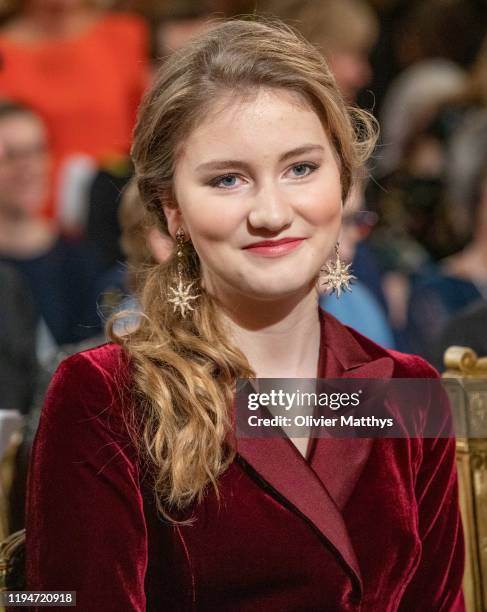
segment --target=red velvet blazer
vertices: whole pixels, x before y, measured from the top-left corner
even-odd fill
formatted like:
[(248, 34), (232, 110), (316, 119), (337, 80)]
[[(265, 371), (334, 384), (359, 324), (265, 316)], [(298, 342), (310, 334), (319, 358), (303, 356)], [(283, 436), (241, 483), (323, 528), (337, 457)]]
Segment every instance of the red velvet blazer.
[[(286, 611), (440, 612), (465, 610), (461, 590), (464, 559), (464, 545), (458, 505), (454, 439), (448, 438), (426, 439), (316, 439), (305, 460), (289, 439), (239, 439), (237, 457), (220, 481), (220, 505), (212, 490), (195, 510), (195, 525), (174, 527), (161, 520), (155, 511), (150, 488), (142, 482), (134, 450), (124, 429), (122, 413), (127, 404), (121, 390), (131, 376), (120, 348), (110, 344), (69, 357), (57, 370), (49, 390), (32, 453), (27, 512), (27, 577), (30, 590), (77, 590), (77, 609), (83, 612), (175, 611), (206, 610), (226, 612)], [(320, 377), (337, 378), (435, 377), (436, 373), (423, 359), (383, 349), (322, 313)]]

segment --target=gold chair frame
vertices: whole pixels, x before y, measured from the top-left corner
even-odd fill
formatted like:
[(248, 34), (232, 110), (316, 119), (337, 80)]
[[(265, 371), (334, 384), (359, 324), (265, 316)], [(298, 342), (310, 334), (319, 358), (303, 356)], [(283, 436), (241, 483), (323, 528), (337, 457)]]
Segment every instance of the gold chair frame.
[(457, 437), (456, 447), (457, 465), (459, 479), (459, 497), (465, 537), (466, 558), (463, 588), (467, 612), (487, 612), (487, 435), (483, 434), (487, 431), (487, 357), (479, 358), (474, 351), (467, 347), (451, 346), (444, 354), (445, 371), (442, 377), (459, 380), (464, 393), (452, 399), (454, 418), (460, 418), (464, 421), (460, 431), (467, 431), (467, 437)]

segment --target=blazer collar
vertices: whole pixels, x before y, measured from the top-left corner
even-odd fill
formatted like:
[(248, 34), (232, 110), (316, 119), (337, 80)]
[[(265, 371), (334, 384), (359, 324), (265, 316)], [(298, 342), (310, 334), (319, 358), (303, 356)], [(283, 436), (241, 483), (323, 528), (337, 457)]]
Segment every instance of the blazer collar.
[[(367, 349), (359, 342), (354, 332), (342, 324), (334, 317), (319, 308), (321, 328), (320, 361), (320, 375), (324, 378), (357, 378), (386, 379), (392, 376), (394, 368), (394, 363), (385, 350), (369, 341)], [(328, 355), (328, 365), (322, 363), (322, 359)]]
[[(359, 564), (343, 517), (342, 511), (358, 480), (369, 455), (373, 440), (368, 438), (320, 438), (310, 442), (311, 451), (308, 462), (301, 455), (292, 442), (285, 438), (241, 438), (236, 441), (239, 460), (279, 498), (281, 502), (302, 517), (318, 532), (326, 546), (330, 549), (349, 576), (357, 590), (362, 594), (362, 580)], [(349, 329), (320, 309), (321, 337), (320, 345), (319, 376), (323, 378), (390, 378), (393, 372), (393, 361), (384, 350), (371, 344), (371, 350), (366, 350)]]

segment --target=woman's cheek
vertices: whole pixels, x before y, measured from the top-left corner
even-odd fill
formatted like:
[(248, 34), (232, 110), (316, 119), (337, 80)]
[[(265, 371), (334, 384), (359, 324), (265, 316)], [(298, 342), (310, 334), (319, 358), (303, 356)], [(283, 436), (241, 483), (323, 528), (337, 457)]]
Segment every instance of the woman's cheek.
[(339, 224), (341, 220), (342, 212), (342, 206), (341, 199), (334, 199), (324, 198), (322, 193), (320, 198), (319, 194), (314, 201), (305, 208), (303, 210), (303, 215), (310, 224), (316, 227)]
[(194, 234), (197, 234), (200, 242), (206, 242), (217, 243), (229, 241), (233, 235), (234, 226), (228, 223), (228, 221), (218, 216), (214, 218), (207, 217), (197, 226), (193, 226)]
[(230, 198), (220, 198), (217, 204), (209, 202), (204, 202), (196, 212), (187, 219), (188, 224), (188, 228), (206, 240), (214, 242), (224, 241), (233, 239), (238, 229), (245, 226), (246, 222), (246, 217), (244, 205), (237, 201), (230, 201)]
[(336, 218), (341, 218), (342, 204), (341, 183), (340, 185), (339, 175), (333, 172), (325, 175), (312, 186), (302, 193), (302, 201), (296, 200), (299, 210), (309, 223), (316, 226), (320, 226), (326, 223), (333, 223)]

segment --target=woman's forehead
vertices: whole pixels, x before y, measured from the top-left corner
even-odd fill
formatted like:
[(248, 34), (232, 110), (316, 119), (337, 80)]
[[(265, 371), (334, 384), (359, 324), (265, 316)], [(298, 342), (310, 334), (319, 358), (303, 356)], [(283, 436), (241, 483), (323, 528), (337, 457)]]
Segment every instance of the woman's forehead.
[(234, 96), (227, 94), (218, 100), (216, 104), (203, 120), (198, 123), (189, 134), (184, 148), (192, 157), (217, 151), (229, 154), (235, 150), (252, 151), (256, 149), (274, 150), (278, 151), (283, 147), (299, 147), (306, 143), (315, 142), (324, 146), (328, 144), (327, 136), (319, 118), (312, 108), (297, 94), (283, 90), (260, 89), (251, 96)]
[(233, 117), (237, 116), (242, 113), (250, 114), (255, 113), (261, 113), (263, 109), (267, 110), (273, 107), (282, 107), (284, 106), (307, 112), (313, 111), (310, 104), (307, 101), (304, 96), (290, 89), (267, 87), (262, 86), (260, 87), (250, 87), (236, 91), (228, 90), (224, 90), (212, 99), (211, 106), (205, 109), (204, 118), (196, 127), (197, 128), (209, 123), (220, 120), (222, 116)]

